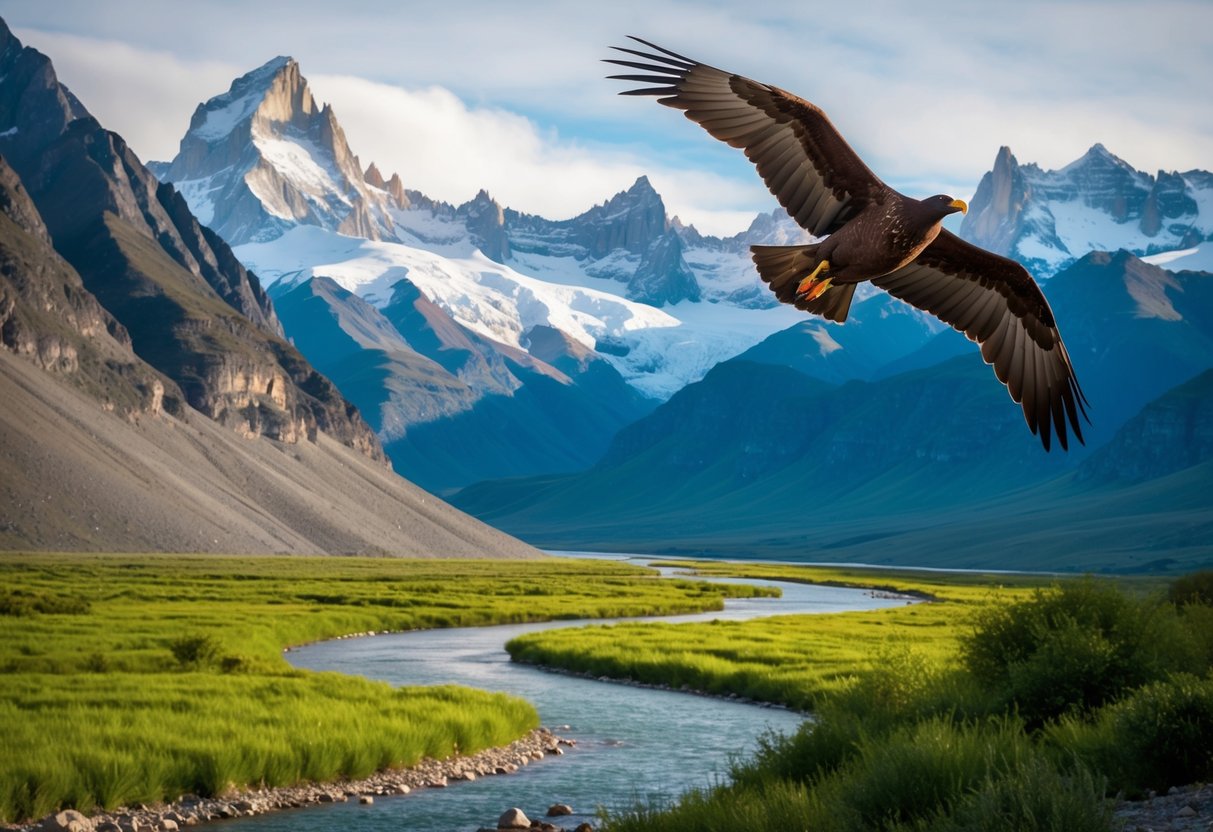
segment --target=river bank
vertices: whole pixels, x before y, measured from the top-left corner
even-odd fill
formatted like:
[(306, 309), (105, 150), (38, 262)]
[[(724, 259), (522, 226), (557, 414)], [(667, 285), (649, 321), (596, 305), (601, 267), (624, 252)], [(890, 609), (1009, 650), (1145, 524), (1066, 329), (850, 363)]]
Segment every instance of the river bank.
[(210, 799), (187, 794), (173, 803), (128, 807), (87, 816), (76, 811), (65, 811), (28, 824), (0, 826), (1, 832), (40, 832), (54, 830), (73, 832), (168, 832), (205, 822), (252, 816), (327, 803), (355, 801), (371, 805), (376, 798), (406, 795), (418, 789), (445, 788), (452, 783), (512, 773), (532, 763), (563, 754), (577, 743), (541, 727), (508, 745), (484, 750), (468, 756), (457, 755), (443, 760), (424, 760), (415, 766), (379, 772), (367, 778), (306, 784), (286, 787), (231, 791)]

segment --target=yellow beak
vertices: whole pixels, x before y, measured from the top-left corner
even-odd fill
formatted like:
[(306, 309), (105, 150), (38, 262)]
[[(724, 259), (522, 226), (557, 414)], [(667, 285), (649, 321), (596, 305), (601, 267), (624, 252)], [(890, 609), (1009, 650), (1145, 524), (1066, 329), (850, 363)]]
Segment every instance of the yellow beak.
[(950, 204), (950, 206), (959, 209), (961, 213), (967, 214), (968, 206), (963, 200), (958, 199), (954, 199)]

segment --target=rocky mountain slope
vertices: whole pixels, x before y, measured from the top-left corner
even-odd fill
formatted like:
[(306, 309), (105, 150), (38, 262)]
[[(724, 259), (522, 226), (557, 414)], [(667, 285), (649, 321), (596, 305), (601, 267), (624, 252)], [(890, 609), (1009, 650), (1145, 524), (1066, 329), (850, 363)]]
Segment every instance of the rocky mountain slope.
[(189, 405), (247, 436), (265, 435), (289, 442), (311, 439), (321, 430), (379, 460), (386, 460), (378, 441), (353, 408), (281, 337), (281, 328), (258, 281), (246, 271), (223, 241), (199, 224), (173, 188), (158, 182), (118, 135), (105, 130), (58, 81), (48, 57), (21, 45), (5, 27), (0, 30), (0, 149), (23, 182), (48, 229), (58, 252), (79, 272), (85, 286), (128, 331), (136, 354), (176, 382)]
[(164, 408), (177, 413), (183, 411), (183, 396), (176, 384), (139, 360), (134, 354), (127, 331), (85, 288), (79, 275), (54, 249), (49, 232), (16, 173), (0, 157), (0, 345), (97, 399), (105, 410), (134, 421), (144, 415), (158, 416)]
[(18, 42), (0, 20), (0, 268), (0, 509), (0, 548), (33, 550), (278, 552), (534, 556), (536, 551), (455, 510), (389, 472), (378, 441), (348, 402), (284, 340), (270, 301), (221, 239), (199, 225), (172, 187), (157, 182), (118, 136), (103, 129), (56, 79), (48, 58)]

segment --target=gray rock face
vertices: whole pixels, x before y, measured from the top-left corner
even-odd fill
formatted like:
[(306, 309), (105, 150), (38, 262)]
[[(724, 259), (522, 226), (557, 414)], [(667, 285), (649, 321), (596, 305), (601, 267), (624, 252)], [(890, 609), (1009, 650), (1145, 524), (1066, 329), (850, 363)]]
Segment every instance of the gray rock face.
[(497, 262), (505, 262), (510, 253), (509, 239), (505, 226), (505, 218), (503, 208), (482, 189), (474, 199), (459, 208), (457, 213), (465, 218), (466, 225), (477, 245), (486, 256)]
[(130, 417), (145, 413), (154, 415), (162, 409), (166, 387), (170, 390), (170, 400), (180, 402), (181, 394), (175, 385), (135, 358), (127, 330), (105, 310), (85, 288), (79, 274), (54, 251), (46, 226), (15, 172), (0, 157), (0, 346), (92, 392), (109, 409)]
[(575, 232), (573, 236), (593, 257), (602, 257), (617, 249), (623, 249), (634, 254), (644, 254), (669, 229), (664, 204), (646, 177), (642, 176), (627, 191), (617, 194), (602, 205), (592, 208), (571, 222)]
[(679, 237), (675, 233), (667, 232), (655, 239), (645, 252), (640, 264), (628, 283), (627, 297), (656, 306), (677, 303), (684, 300), (700, 301), (700, 288), (695, 276), (683, 257), (683, 247)]

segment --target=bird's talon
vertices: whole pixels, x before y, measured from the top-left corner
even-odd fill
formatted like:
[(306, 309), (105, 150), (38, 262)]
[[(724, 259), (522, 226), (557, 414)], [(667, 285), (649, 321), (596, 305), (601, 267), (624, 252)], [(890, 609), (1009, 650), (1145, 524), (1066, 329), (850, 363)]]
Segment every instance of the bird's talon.
[(830, 287), (832, 282), (830, 278), (820, 281), (807, 279), (801, 283), (798, 289), (798, 299), (805, 301), (812, 301), (824, 294), (826, 290)]

